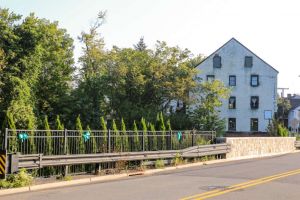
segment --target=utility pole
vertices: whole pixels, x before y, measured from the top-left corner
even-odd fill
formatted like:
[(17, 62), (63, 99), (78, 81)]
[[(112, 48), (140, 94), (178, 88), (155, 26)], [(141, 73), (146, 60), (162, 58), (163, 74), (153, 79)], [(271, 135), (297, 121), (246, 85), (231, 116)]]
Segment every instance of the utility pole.
[(282, 99), (284, 96), (284, 92), (285, 90), (289, 90), (289, 88), (277, 88), (277, 90), (281, 90), (281, 95)]

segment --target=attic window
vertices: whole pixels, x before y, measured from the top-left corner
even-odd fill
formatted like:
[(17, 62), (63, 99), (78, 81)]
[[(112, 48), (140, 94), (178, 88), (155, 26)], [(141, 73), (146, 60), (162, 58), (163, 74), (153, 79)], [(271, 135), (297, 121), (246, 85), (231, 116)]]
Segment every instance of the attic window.
[(245, 56), (244, 65), (246, 67), (252, 67), (253, 65), (253, 57), (251, 56)]
[(213, 67), (216, 68), (221, 68), (222, 64), (221, 63), (221, 58), (217, 53), (213, 58)]

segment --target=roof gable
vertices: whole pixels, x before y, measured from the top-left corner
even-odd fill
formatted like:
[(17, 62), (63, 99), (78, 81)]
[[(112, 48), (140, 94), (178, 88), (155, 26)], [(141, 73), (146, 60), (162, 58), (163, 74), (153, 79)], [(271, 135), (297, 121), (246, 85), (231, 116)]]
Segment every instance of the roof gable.
[(276, 69), (269, 64), (261, 58), (258, 56), (253, 52), (241, 43), (236, 39), (234, 37), (232, 38), (216, 50), (203, 60), (198, 64), (195, 66), (198, 67), (202, 63), (213, 56), (214, 55), (221, 49), (227, 46), (229, 43), (234, 42), (235, 42), (240, 45), (240, 46), (248, 51), (256, 57), (265, 64), (276, 72), (279, 73)]

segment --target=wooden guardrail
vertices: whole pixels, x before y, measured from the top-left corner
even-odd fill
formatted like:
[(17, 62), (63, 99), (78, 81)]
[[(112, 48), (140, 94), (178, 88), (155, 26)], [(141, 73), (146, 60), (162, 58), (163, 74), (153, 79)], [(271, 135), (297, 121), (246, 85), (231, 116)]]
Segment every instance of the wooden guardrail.
[(33, 154), (27, 155), (11, 154), (10, 173), (17, 172), (20, 168), (34, 169), (52, 166), (64, 166), (80, 164), (87, 164), (112, 162), (121, 161), (151, 160), (162, 159), (166, 159), (173, 158), (178, 155), (183, 158), (189, 158), (213, 155), (225, 154), (229, 152), (230, 148), (229, 144), (214, 144), (210, 145), (195, 146), (180, 150), (151, 151), (139, 152), (108, 153), (94, 154), (87, 154), (65, 155), (53, 155)]
[(295, 146), (296, 148), (300, 148), (300, 141), (298, 140), (299, 141), (295, 141)]

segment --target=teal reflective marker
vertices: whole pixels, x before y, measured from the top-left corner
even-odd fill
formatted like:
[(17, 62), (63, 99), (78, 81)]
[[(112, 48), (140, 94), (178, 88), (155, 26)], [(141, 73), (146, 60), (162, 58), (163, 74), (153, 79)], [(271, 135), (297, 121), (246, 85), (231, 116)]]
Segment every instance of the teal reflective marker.
[(85, 143), (86, 142), (90, 139), (90, 132), (87, 131), (83, 133), (83, 137)]
[(18, 134), (18, 139), (22, 140), (20, 141), (23, 142), (28, 139), (28, 134), (26, 132), (22, 132)]

